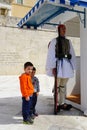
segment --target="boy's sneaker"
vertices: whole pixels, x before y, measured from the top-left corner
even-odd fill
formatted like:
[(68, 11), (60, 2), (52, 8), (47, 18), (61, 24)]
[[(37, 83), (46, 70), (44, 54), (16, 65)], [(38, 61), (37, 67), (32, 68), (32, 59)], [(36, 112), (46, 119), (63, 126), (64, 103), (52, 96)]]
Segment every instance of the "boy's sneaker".
[(29, 124), (31, 123), (27, 121), (23, 121), (23, 124)]
[(31, 120), (34, 120), (35, 119), (35, 115), (33, 114), (30, 116)]
[(60, 109), (66, 110), (69, 111), (72, 107), (72, 105), (70, 104), (63, 103), (65, 104), (60, 105)]
[(34, 116), (38, 116), (38, 113), (34, 113)]
[(32, 125), (34, 122), (30, 116), (28, 119), (28, 123), (29, 121)]
[(27, 124), (28, 125), (33, 124), (33, 122), (29, 121), (23, 121), (23, 124)]

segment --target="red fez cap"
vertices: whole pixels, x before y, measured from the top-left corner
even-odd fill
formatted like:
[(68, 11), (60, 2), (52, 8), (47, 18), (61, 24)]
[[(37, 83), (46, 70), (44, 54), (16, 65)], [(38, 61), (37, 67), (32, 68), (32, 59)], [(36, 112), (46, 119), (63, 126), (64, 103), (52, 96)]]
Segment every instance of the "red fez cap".
[(61, 28), (65, 27), (65, 25), (64, 24), (60, 24), (58, 27), (58, 32), (60, 29)]

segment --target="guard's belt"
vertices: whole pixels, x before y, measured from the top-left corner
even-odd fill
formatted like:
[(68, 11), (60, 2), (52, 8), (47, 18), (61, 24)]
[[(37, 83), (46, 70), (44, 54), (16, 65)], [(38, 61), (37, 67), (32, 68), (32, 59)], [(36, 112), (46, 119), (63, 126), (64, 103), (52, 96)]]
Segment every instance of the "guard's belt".
[(72, 55), (70, 54), (59, 54), (58, 56), (59, 60), (60, 60), (64, 58), (71, 59), (72, 57)]

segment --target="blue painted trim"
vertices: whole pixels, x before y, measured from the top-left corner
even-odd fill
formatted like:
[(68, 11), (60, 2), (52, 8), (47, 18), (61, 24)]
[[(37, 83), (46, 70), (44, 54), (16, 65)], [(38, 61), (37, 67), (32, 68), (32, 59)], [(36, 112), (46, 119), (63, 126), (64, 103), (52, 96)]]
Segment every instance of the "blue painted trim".
[(43, 24), (47, 21), (48, 21), (53, 18), (60, 14), (65, 12), (67, 9), (61, 9), (59, 12), (59, 10), (55, 13), (49, 17), (39, 24), (38, 23), (37, 27), (42, 25)]
[[(62, 13), (66, 11), (66, 10), (79, 13), (83, 13), (84, 15), (84, 25), (86, 22), (86, 17), (85, 19), (86, 15), (84, 12), (86, 11), (82, 12), (84, 11), (81, 11), (75, 10), (66, 8), (64, 7), (60, 7), (62, 8), (57, 11), (53, 13), (55, 14), (50, 13), (52, 14), (48, 14), (51, 15), (46, 17), (45, 19), (45, 16), (42, 22), (42, 18), (38, 24), (38, 20), (35, 18), (34, 14), (36, 10), (36, 9), (40, 9), (38, 8), (45, 3), (51, 3), (49, 4), (56, 2), (56, 0), (39, 0), (31, 10), (27, 13), (25, 17), (21, 19), (19, 23), (17, 24), (19, 27), (23, 27), (25, 25), (30, 26), (28, 27), (33, 26), (35, 27), (33, 28), (36, 28), (41, 25), (45, 23), (51, 19)], [(83, 0), (70, 0), (70, 5), (74, 5), (73, 6), (77, 4), (77, 5), (81, 6), (79, 5), (84, 5), (85, 2), (87, 4), (86, 0), (82, 1)], [(65, 6), (65, 1), (67, 0), (60, 0), (60, 4), (64, 4)], [(36, 15), (37, 17), (38, 19), (38, 15)], [(33, 25), (32, 23), (33, 21)], [(34, 17), (31, 17), (32, 16)]]
[(60, 4), (65, 4), (65, 0), (60, 0)]

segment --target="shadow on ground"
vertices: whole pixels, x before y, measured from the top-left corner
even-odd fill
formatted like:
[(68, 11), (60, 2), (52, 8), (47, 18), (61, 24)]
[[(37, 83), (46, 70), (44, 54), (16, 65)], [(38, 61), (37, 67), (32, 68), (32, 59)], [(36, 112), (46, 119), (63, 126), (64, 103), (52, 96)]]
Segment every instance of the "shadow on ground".
[[(11, 97), (9, 98), (0, 98), (0, 123), (1, 125), (6, 124), (20, 124), (22, 122), (21, 109), (21, 97)], [(40, 115), (49, 115), (49, 116), (54, 114), (53, 99), (53, 97), (40, 95), (39, 94), (37, 106), (36, 107), (37, 111), (39, 114)], [(72, 116), (70, 115), (77, 116), (82, 116), (82, 112), (77, 110), (73, 108), (71, 111), (60, 111), (62, 112), (58, 113), (58, 117), (60, 115), (67, 115)]]

